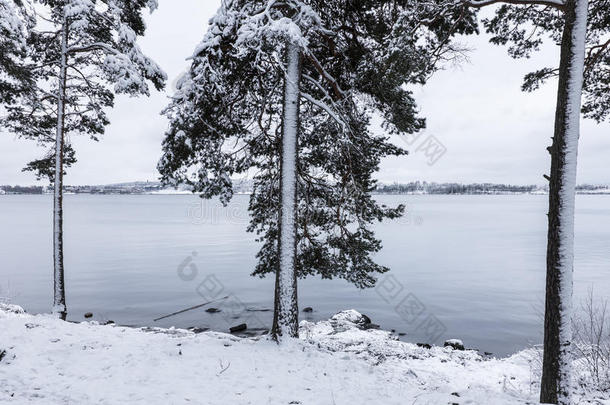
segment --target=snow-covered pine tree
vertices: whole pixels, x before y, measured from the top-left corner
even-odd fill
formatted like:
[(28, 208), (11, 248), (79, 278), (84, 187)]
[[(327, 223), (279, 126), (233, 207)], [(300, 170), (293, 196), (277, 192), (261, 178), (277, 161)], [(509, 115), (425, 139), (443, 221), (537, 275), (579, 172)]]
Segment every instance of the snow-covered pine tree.
[[(272, 332), (273, 336), (296, 336), (298, 332), (297, 278), (316, 275), (326, 278), (343, 278), (362, 288), (374, 286), (376, 274), (389, 270), (371, 261), (371, 254), (380, 250), (381, 244), (369, 227), (373, 222), (402, 215), (404, 206), (391, 208), (377, 204), (370, 195), (376, 184), (373, 176), (383, 156), (405, 154), (403, 150), (390, 144), (386, 137), (373, 134), (369, 125), (373, 112), (380, 113), (387, 133), (412, 133), (423, 128), (426, 122), (417, 116), (415, 102), (404, 84), (422, 83), (434, 69), (434, 61), (448, 57), (452, 52), (449, 39), (443, 35), (451, 27), (446, 16), (436, 18), (433, 24), (423, 25), (404, 1), (336, 1), (225, 0), (211, 23), (203, 41), (195, 51), (190, 72), (178, 83), (178, 91), (166, 112), (170, 122), (159, 167), (163, 180), (170, 184), (188, 184), (205, 199), (217, 196), (226, 204), (233, 195), (231, 176), (253, 175), (254, 191), (250, 198), (251, 223), (248, 230), (256, 233), (262, 243), (254, 275), (276, 274), (275, 308)], [(458, 23), (461, 32), (472, 32), (476, 27), (474, 19), (465, 18)]]
[[(514, 58), (527, 57), (543, 45), (545, 37), (560, 45), (561, 51), (558, 66), (546, 67), (526, 75), (523, 86), (526, 91), (535, 90), (550, 77), (558, 77), (558, 88), (553, 143), (548, 149), (551, 155), (551, 176), (545, 176), (549, 181), (549, 198), (545, 326), (543, 372), (541, 383), (541, 403), (570, 404), (571, 370), (571, 351), (572, 333), (571, 329), (574, 217), (576, 176), (580, 118), (582, 112), (586, 117), (601, 121), (608, 117), (610, 110), (610, 7), (610, 1), (604, 0), (466, 0), (465, 5), (477, 8), (492, 4), (502, 4), (497, 9), (494, 17), (483, 21), (487, 31), (493, 34), (492, 43), (503, 45), (509, 44), (509, 54)], [(585, 96), (581, 110), (581, 95)]]
[(17, 105), (9, 106), (4, 125), (20, 137), (36, 140), (40, 145), (53, 145), (45, 158), (30, 163), (24, 170), (35, 171), (38, 177), (50, 178), (54, 185), (54, 300), (53, 311), (64, 320), (67, 314), (65, 297), (63, 253), (63, 178), (65, 167), (75, 162), (74, 152), (66, 136), (73, 134), (86, 134), (96, 141), (109, 122), (104, 110), (113, 106), (114, 94), (149, 95), (149, 82), (158, 90), (163, 88), (166, 77), (162, 70), (149, 58), (143, 54), (137, 43), (137, 38), (144, 34), (145, 28), (142, 12), (147, 7), (152, 11), (157, 7), (156, 0), (35, 0), (36, 26), (32, 28), (28, 42), (27, 56), (30, 63), (28, 67), (36, 84), (34, 91), (22, 94)]
[(30, 71), (26, 67), (24, 61), (26, 57), (28, 30), (33, 22), (31, 17), (25, 4), (17, 0), (0, 0), (0, 105), (9, 104), (15, 101), (16, 97), (29, 89), (31, 84), (30, 77)]

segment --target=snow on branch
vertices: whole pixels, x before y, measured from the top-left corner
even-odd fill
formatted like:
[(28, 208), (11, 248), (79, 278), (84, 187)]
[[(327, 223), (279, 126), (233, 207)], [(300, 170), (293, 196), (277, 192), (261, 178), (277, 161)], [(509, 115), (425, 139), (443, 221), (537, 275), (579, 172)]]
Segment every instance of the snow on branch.
[(0, 32), (1, 36), (0, 43), (10, 43), (12, 48), (21, 51), (25, 51), (26, 47), (26, 41), (27, 35), (26, 30), (26, 26), (30, 21), (23, 7), (19, 7), (14, 0), (0, 0)]
[(341, 126), (344, 131), (346, 131), (348, 127), (344, 120), (340, 118), (338, 114), (334, 112), (332, 107), (322, 101), (317, 99), (305, 92), (301, 92), (301, 96), (307, 101), (325, 111), (335, 122)]
[(302, 49), (306, 49), (309, 43), (306, 33), (310, 30), (318, 28), (322, 26), (321, 20), (316, 12), (309, 6), (300, 1), (289, 1), (269, 0), (265, 8), (244, 15), (238, 32), (238, 36), (235, 46), (260, 47), (267, 40), (276, 38), (287, 41), (299, 46)]
[(486, 6), (494, 4), (502, 3), (518, 5), (538, 5), (549, 6), (563, 10), (565, 3), (563, 0), (468, 0), (463, 3), (470, 7), (480, 8)]
[(330, 84), (334, 91), (337, 98), (342, 99), (346, 97), (345, 93), (339, 86), (335, 78), (330, 74), (326, 71), (320, 62), (313, 53), (309, 52), (305, 52), (306, 57), (311, 61), (313, 66), (320, 75), (322, 77)]
[[(248, 57), (255, 61), (256, 68), (263, 72), (272, 69), (284, 70), (284, 64), (280, 54), (288, 42), (299, 47), (303, 55), (319, 76), (319, 81), (309, 76), (303, 77), (314, 83), (323, 96), (320, 100), (309, 94), (302, 98), (316, 106), (326, 113), (344, 129), (348, 120), (340, 118), (342, 110), (333, 101), (346, 99), (347, 95), (340, 87), (337, 81), (325, 68), (309, 48), (313, 36), (318, 33), (326, 37), (336, 35), (324, 27), (320, 16), (306, 2), (294, 0), (270, 0), (255, 2), (245, 2), (243, 6), (238, 6), (236, 1), (226, 0), (216, 14), (210, 21), (210, 25), (202, 41), (196, 48), (192, 57), (194, 62), (189, 76), (179, 82), (178, 91), (173, 98), (185, 100), (192, 94), (194, 83), (205, 83), (208, 88), (215, 88), (219, 95), (227, 91), (218, 79), (224, 74), (219, 71), (219, 61), (229, 56), (239, 58)], [(228, 40), (230, 47), (221, 45)], [(325, 91), (326, 86), (332, 91)]]
[[(150, 95), (147, 80), (149, 80), (159, 89), (167, 78), (166, 74), (162, 70), (153, 60), (143, 54), (137, 42), (137, 34), (133, 29), (123, 22), (121, 16), (122, 10), (115, 4), (111, 2), (105, 11), (96, 8), (95, 3), (89, 0), (72, 0), (66, 7), (65, 11), (66, 17), (70, 23), (70, 31), (78, 33), (77, 38), (85, 39), (83, 44), (78, 42), (68, 47), (67, 52), (72, 55), (90, 52), (102, 52), (105, 57), (101, 67), (110, 81), (114, 83), (115, 91), (119, 93), (140, 94)], [(99, 41), (88, 43), (86, 39), (90, 37), (86, 34), (93, 20), (102, 20), (113, 33), (112, 39), (107, 41)], [(153, 1), (148, 4), (152, 11), (157, 2)]]

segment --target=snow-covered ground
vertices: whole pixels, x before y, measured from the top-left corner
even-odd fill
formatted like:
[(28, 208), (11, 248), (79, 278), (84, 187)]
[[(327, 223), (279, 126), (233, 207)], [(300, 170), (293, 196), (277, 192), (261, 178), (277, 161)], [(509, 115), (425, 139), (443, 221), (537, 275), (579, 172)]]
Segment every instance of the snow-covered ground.
[[(0, 352), (5, 351), (0, 362), (0, 404), (301, 404), (305, 405), (416, 404), (537, 404), (539, 352), (531, 349), (505, 359), (485, 358), (475, 352), (436, 347), (429, 349), (398, 341), (388, 332), (362, 328), (365, 318), (356, 311), (345, 311), (326, 321), (315, 323), (301, 322), (300, 340), (287, 340), (280, 346), (264, 338), (253, 339), (212, 332), (197, 334), (177, 329), (139, 329), (88, 322), (77, 324), (60, 321), (48, 315), (28, 315), (18, 307), (0, 304)], [(585, 401), (580, 397), (578, 404), (610, 404), (608, 400)], [(591, 399), (599, 394), (587, 394)]]

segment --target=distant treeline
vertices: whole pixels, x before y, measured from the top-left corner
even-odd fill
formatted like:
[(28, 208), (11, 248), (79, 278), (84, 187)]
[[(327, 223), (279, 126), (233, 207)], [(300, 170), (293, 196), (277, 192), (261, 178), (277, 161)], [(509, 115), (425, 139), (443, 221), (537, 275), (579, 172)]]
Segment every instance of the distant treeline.
[[(548, 188), (544, 186), (483, 183), (462, 184), (458, 183), (441, 183), (416, 181), (404, 184), (399, 183), (378, 185), (374, 192), (378, 194), (497, 194), (542, 193), (548, 192)], [(64, 192), (79, 194), (141, 194), (164, 190), (159, 182), (135, 182), (102, 186), (64, 186)], [(46, 188), (41, 186), (0, 186), (0, 194), (43, 194)], [(582, 184), (577, 186), (576, 191), (581, 194), (610, 194), (610, 187), (603, 185)], [(234, 187), (237, 192), (251, 192), (251, 184), (246, 181), (240, 180), (235, 182)]]
[(576, 188), (577, 191), (595, 191), (606, 190), (610, 189), (610, 187), (603, 185), (596, 185), (585, 184), (581, 185), (578, 185)]
[[(548, 192), (548, 187), (544, 186), (530, 185), (516, 185), (504, 184), (482, 183), (463, 184), (457, 183), (441, 183), (416, 181), (405, 184), (394, 183), (394, 184), (385, 184), (379, 185), (374, 192), (381, 194), (490, 194), (535, 193), (544, 193)], [(581, 194), (587, 194), (591, 193), (600, 194), (610, 194), (610, 187), (606, 185), (597, 185), (583, 184), (576, 187), (577, 192)]]
[(0, 194), (6, 193), (7, 194), (43, 194), (44, 187), (40, 186), (0, 186)]
[(404, 184), (379, 185), (376, 190), (377, 193), (389, 194), (393, 193), (400, 194), (420, 194), (489, 194), (512, 193), (529, 193), (537, 191), (544, 191), (541, 187), (533, 185), (511, 185), (503, 184), (481, 183), (466, 184), (454, 183), (433, 183), (416, 181)]

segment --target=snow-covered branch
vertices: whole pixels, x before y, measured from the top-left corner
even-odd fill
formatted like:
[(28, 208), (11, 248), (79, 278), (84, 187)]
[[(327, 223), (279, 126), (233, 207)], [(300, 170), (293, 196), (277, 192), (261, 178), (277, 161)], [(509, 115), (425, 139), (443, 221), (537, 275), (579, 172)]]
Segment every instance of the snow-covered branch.
[(327, 113), (335, 122), (341, 126), (344, 131), (348, 128), (347, 124), (340, 117), (331, 107), (322, 101), (315, 98), (308, 93), (302, 92), (301, 94), (302, 98), (321, 109)]
[(330, 84), (334, 91), (337, 98), (342, 99), (346, 97), (345, 93), (340, 87), (335, 78), (325, 70), (322, 64), (316, 57), (313, 53), (309, 52), (305, 52), (306, 57), (311, 61), (313, 66), (318, 73)]
[(105, 43), (101, 42), (94, 43), (81, 46), (72, 46), (67, 49), (68, 54), (74, 54), (78, 53), (95, 51), (100, 50), (113, 54), (117, 54), (119, 53), (116, 49)]
[(3, 43), (8, 42), (15, 50), (24, 51), (26, 46), (26, 40), (27, 36), (26, 29), (26, 24), (27, 20), (23, 9), (16, 4), (14, 0), (0, 0), (0, 33), (2, 37), (0, 40), (3, 45), (3, 49), (6, 45)]
[(479, 8), (495, 4), (502, 3), (518, 5), (537, 5), (550, 6), (559, 9), (563, 10), (566, 3), (562, 0), (467, 0), (463, 2), (468, 6), (471, 7)]

